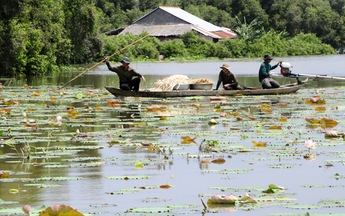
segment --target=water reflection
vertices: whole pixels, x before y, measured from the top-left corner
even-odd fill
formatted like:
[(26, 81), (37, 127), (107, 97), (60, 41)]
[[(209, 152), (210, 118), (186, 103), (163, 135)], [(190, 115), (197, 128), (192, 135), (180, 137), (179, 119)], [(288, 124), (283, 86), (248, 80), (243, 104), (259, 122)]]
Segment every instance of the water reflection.
[[(186, 75), (191, 78), (205, 78), (211, 80), (215, 85), (218, 79), (219, 67), (222, 63), (227, 62), (231, 65), (232, 71), (238, 75), (241, 85), (260, 87), (257, 77), (258, 69), (262, 59), (246, 59), (244, 60), (235, 60), (213, 61), (194, 62), (178, 63), (180, 62), (151, 63), (133, 63), (132, 67), (141, 72), (145, 77), (147, 81), (141, 83), (141, 89), (152, 89), (156, 80), (172, 75), (177, 74)], [(291, 57), (276, 59), (290, 62), (293, 66), (292, 72), (298, 74), (324, 75), (344, 77), (341, 68), (345, 68), (345, 55), (336, 55), (332, 56)], [(113, 73), (109, 72), (105, 65), (100, 65), (93, 70), (76, 79), (67, 86), (89, 86), (95, 88), (102, 88), (105, 86), (118, 86), (118, 77)], [(62, 74), (40, 77), (29, 77), (24, 82), (31, 86), (39, 86), (43, 85), (60, 86), (77, 76), (80, 72)], [(330, 79), (326, 79), (309, 83), (305, 88), (321, 88), (335, 86), (343, 86), (345, 82)], [(279, 77), (279, 69), (274, 70), (277, 76), (276, 78), (281, 84), (294, 83), (296, 79), (284, 78)]]
[[(141, 108), (140, 110), (141, 104), (130, 104), (130, 105), (124, 108), (120, 109), (120, 111), (111, 111), (111, 118), (114, 118), (119, 120), (120, 121), (126, 122), (130, 123), (140, 121), (141, 115)], [(128, 123), (127, 125), (124, 125), (124, 127), (129, 127)]]

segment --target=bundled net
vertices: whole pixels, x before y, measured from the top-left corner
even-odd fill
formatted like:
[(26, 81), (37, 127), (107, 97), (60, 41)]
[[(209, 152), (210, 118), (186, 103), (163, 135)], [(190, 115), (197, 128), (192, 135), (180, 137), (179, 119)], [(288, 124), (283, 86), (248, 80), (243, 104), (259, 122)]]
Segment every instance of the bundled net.
[(149, 90), (154, 91), (169, 91), (173, 90), (174, 86), (178, 84), (198, 84), (211, 83), (213, 82), (209, 80), (204, 78), (195, 79), (191, 79), (184, 75), (171, 75), (173, 76), (166, 77), (162, 79), (157, 80), (154, 84), (154, 87)]
[(162, 79), (157, 80), (154, 84), (154, 88), (150, 89), (152, 91), (168, 91), (172, 90), (175, 85), (178, 84), (189, 84), (190, 78), (189, 80), (188, 76), (182, 75), (171, 75), (173, 76), (166, 77)]

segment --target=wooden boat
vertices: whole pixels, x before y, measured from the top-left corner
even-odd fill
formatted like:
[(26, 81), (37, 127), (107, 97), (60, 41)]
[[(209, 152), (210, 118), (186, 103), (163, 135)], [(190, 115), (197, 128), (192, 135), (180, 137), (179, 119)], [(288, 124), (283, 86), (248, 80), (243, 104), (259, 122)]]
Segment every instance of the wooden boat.
[(106, 86), (105, 87), (110, 93), (117, 97), (153, 97), (160, 98), (179, 97), (202, 96), (225, 96), (248, 95), (276, 95), (296, 93), (307, 81), (307, 79), (301, 82), (291, 84), (283, 85), (279, 88), (269, 89), (265, 89), (253, 88), (242, 90), (182, 90), (160, 91), (153, 91), (145, 90), (136, 92), (134, 91), (130, 91), (122, 90), (118, 88), (114, 87)]

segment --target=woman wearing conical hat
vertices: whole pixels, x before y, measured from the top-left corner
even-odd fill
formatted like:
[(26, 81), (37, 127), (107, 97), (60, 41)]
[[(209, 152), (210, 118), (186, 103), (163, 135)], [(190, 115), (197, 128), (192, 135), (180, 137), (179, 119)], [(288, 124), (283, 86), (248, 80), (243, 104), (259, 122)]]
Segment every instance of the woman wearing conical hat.
[(223, 85), (223, 89), (228, 90), (243, 90), (244, 88), (238, 84), (238, 80), (236, 76), (232, 71), (231, 73), (230, 67), (228, 64), (224, 64), (220, 67), (221, 69), (221, 70), (219, 74), (217, 85), (215, 90), (219, 90), (218, 89), (222, 83)]

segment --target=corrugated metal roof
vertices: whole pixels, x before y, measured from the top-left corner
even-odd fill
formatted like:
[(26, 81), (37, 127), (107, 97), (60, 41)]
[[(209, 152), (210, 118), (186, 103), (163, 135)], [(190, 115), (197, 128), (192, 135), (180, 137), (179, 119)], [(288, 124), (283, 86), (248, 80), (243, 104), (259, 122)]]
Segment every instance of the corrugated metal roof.
[(201, 19), (200, 18), (189, 13), (185, 11), (178, 7), (174, 7), (160, 6), (159, 8), (166, 11), (171, 14), (187, 22), (200, 27), (208, 31), (222, 31), (223, 29), (213, 24)]
[(146, 32), (148, 33), (152, 36), (170, 36), (174, 35), (178, 36), (190, 31), (193, 27), (189, 24), (185, 24), (167, 25), (141, 25), (135, 24), (129, 26), (122, 31), (121, 34), (130, 33), (137, 35), (143, 33), (141, 32)]
[(214, 34), (220, 37), (221, 38), (232, 38), (236, 37), (236, 34), (231, 32), (225, 31), (218, 31), (214, 32), (211, 32)]
[(212, 32), (211, 32), (199, 27), (200, 26), (193, 26), (192, 29), (206, 36), (207, 36), (214, 38), (219, 39), (222, 37), (220, 37)]
[[(236, 33), (232, 32), (230, 29), (217, 26), (199, 18), (177, 7), (160, 6), (136, 21), (131, 25), (125, 28), (120, 34), (131, 33), (136, 35), (140, 34), (145, 31), (149, 33), (152, 36), (178, 36), (183, 34), (189, 31), (194, 30), (208, 37), (211, 37), (216, 39), (225, 38), (232, 38), (236, 37)], [(158, 10), (162, 10), (171, 15), (188, 24), (174, 23), (169, 23), (167, 20), (166, 24), (159, 24), (159, 22), (155, 24), (148, 25), (140, 21), (142, 21), (157, 11)]]

